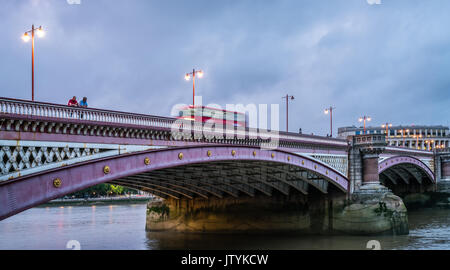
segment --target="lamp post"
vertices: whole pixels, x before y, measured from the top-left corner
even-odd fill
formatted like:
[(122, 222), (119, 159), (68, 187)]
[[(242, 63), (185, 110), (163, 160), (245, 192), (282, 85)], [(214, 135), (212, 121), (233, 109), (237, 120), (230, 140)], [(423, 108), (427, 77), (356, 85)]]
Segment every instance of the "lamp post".
[(203, 76), (203, 71), (201, 70), (196, 71), (198, 70), (193, 69), (193, 71), (189, 73), (186, 73), (185, 78), (188, 82), (192, 74), (193, 82), (193, 108), (195, 105), (195, 78), (197, 74), (199, 78), (202, 78)]
[(371, 121), (371, 117), (367, 116), (364, 116), (359, 118), (359, 122), (364, 122), (364, 134), (366, 134), (366, 120), (369, 121)]
[(39, 28), (35, 28), (33, 23), (31, 30), (25, 32), (22, 38), (25, 42), (28, 42), (30, 38), (29, 33), (31, 33), (32, 47), (32, 101), (34, 101), (34, 46), (34, 41), (35, 31), (38, 36), (39, 37), (43, 37), (45, 34), (41, 25)]
[(421, 139), (422, 137), (422, 135), (413, 135), (413, 138), (416, 138), (416, 148), (419, 149), (418, 142), (420, 137)]
[(287, 93), (285, 97), (282, 97), (282, 99), (286, 99), (286, 132), (288, 132), (288, 103), (289, 99), (294, 100), (294, 96), (289, 96)]
[(387, 123), (387, 122), (380, 127), (385, 128), (386, 128), (385, 135), (386, 133), (386, 141), (388, 141), (389, 133), (389, 127), (392, 127), (392, 124), (391, 123)]
[(330, 136), (333, 137), (333, 132), (332, 117), (333, 113), (332, 115), (334, 109), (336, 108), (331, 106), (323, 111), (325, 112), (323, 113), (328, 114), (329, 112), (330, 116)]

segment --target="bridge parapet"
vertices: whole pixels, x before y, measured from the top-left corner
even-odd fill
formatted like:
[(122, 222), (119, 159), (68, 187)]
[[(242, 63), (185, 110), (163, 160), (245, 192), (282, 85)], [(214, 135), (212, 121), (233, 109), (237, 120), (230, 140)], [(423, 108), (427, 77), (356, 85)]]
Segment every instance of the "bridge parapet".
[[(84, 136), (82, 142), (97, 143), (142, 144), (148, 144), (148, 140), (155, 140), (196, 143), (218, 143), (235, 144), (251, 146), (259, 145), (276, 140), (275, 147), (296, 148), (308, 147), (312, 150), (333, 150), (341, 153), (346, 150), (347, 144), (345, 140), (311, 135), (273, 131), (253, 128), (246, 128), (242, 130), (235, 128), (231, 132), (221, 130), (209, 129), (201, 125), (190, 125), (191, 122), (169, 117), (164, 117), (91, 108), (84, 108), (41, 102), (34, 102), (0, 97), (0, 131), (7, 131), (12, 134), (5, 134), (0, 139), (18, 140), (19, 136), (11, 132), (21, 132), (20, 140), (34, 140), (49, 141), (58, 140), (58, 136), (52, 135), (57, 134)], [(180, 132), (173, 132), (175, 126), (181, 125)], [(184, 123), (190, 130), (182, 130)], [(100, 136), (107, 139), (93, 139)], [(44, 134), (52, 134), (50, 137)]]

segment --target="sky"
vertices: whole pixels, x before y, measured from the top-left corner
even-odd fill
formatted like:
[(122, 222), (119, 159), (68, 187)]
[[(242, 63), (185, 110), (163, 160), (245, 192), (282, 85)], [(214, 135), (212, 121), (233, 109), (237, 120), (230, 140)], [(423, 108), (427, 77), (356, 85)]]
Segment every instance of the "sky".
[(360, 125), (358, 118), (365, 115), (372, 117), (371, 126), (378, 126), (387, 122), (397, 125), (450, 125), (450, 0), (253, 0), (189, 0), (2, 0), (0, 7), (0, 97), (31, 99), (31, 44), (22, 41), (21, 36), (34, 25), (45, 28), (46, 36), (35, 40), (35, 100), (66, 104), (69, 98), (87, 96), (90, 107), (166, 116), (170, 115), (174, 105), (182, 103), (190, 104), (192, 99), (192, 82), (184, 80), (184, 75), (194, 68), (204, 70), (204, 77), (196, 80), (196, 94), (202, 96), (203, 104), (214, 103), (224, 107), (228, 104), (280, 104), (280, 129), (285, 130), (285, 101), (281, 98), (287, 94), (296, 97), (289, 104), (289, 131), (325, 135), (329, 133), (329, 116), (324, 114), (324, 109), (333, 105), (333, 123), (335, 135), (338, 127)]

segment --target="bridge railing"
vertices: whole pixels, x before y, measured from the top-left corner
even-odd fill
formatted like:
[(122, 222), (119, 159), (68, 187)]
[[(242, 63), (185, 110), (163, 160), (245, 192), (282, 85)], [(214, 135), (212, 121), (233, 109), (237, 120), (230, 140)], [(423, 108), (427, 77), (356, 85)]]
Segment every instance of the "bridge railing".
[(16, 114), (21, 115), (46, 117), (53, 118), (72, 119), (115, 123), (122, 124), (129, 124), (160, 127), (169, 128), (176, 119), (173, 118), (122, 112), (109, 110), (90, 108), (75, 107), (57, 104), (41, 102), (34, 102), (23, 100), (4, 98), (0, 98), (0, 113)]
[[(44, 102), (40, 102), (0, 97), (0, 114), (12, 114), (25, 116), (64, 119), (68, 119), (80, 121), (93, 121), (147, 127), (154, 127), (171, 129), (177, 119), (175, 118), (124, 112), (102, 109), (75, 107), (64, 105)], [(241, 135), (239, 130), (233, 131), (237, 138), (260, 137), (272, 137), (276, 136), (278, 140), (293, 141), (299, 141), (309, 143), (315, 143), (333, 145), (341, 147), (347, 146), (347, 142), (341, 139), (324, 137), (320, 136), (277, 131), (271, 131), (253, 128), (246, 128)], [(210, 132), (201, 125), (189, 125), (191, 121), (185, 121), (180, 125), (188, 124), (194, 133), (210, 133), (217, 134), (217, 132)], [(220, 132), (222, 137), (227, 137), (228, 129), (223, 134)]]

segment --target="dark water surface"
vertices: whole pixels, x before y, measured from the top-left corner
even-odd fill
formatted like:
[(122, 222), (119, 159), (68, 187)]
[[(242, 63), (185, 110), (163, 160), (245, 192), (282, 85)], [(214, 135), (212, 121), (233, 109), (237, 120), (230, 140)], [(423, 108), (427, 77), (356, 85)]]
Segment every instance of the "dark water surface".
[(34, 208), (0, 222), (0, 249), (66, 249), (67, 241), (74, 240), (79, 242), (82, 249), (124, 249), (128, 250), (145, 249), (245, 249), (250, 250), (273, 249), (291, 249), (295, 250), (312, 249), (366, 249), (368, 240), (379, 240), (382, 249), (450, 249), (450, 209), (424, 209), (409, 212), (410, 234), (406, 236), (374, 236), (370, 237), (352, 236), (316, 236), (271, 234), (255, 235), (229, 234), (225, 235), (211, 234), (153, 233), (145, 232), (146, 204), (140, 204), (118, 204), (90, 206), (75, 206)]

